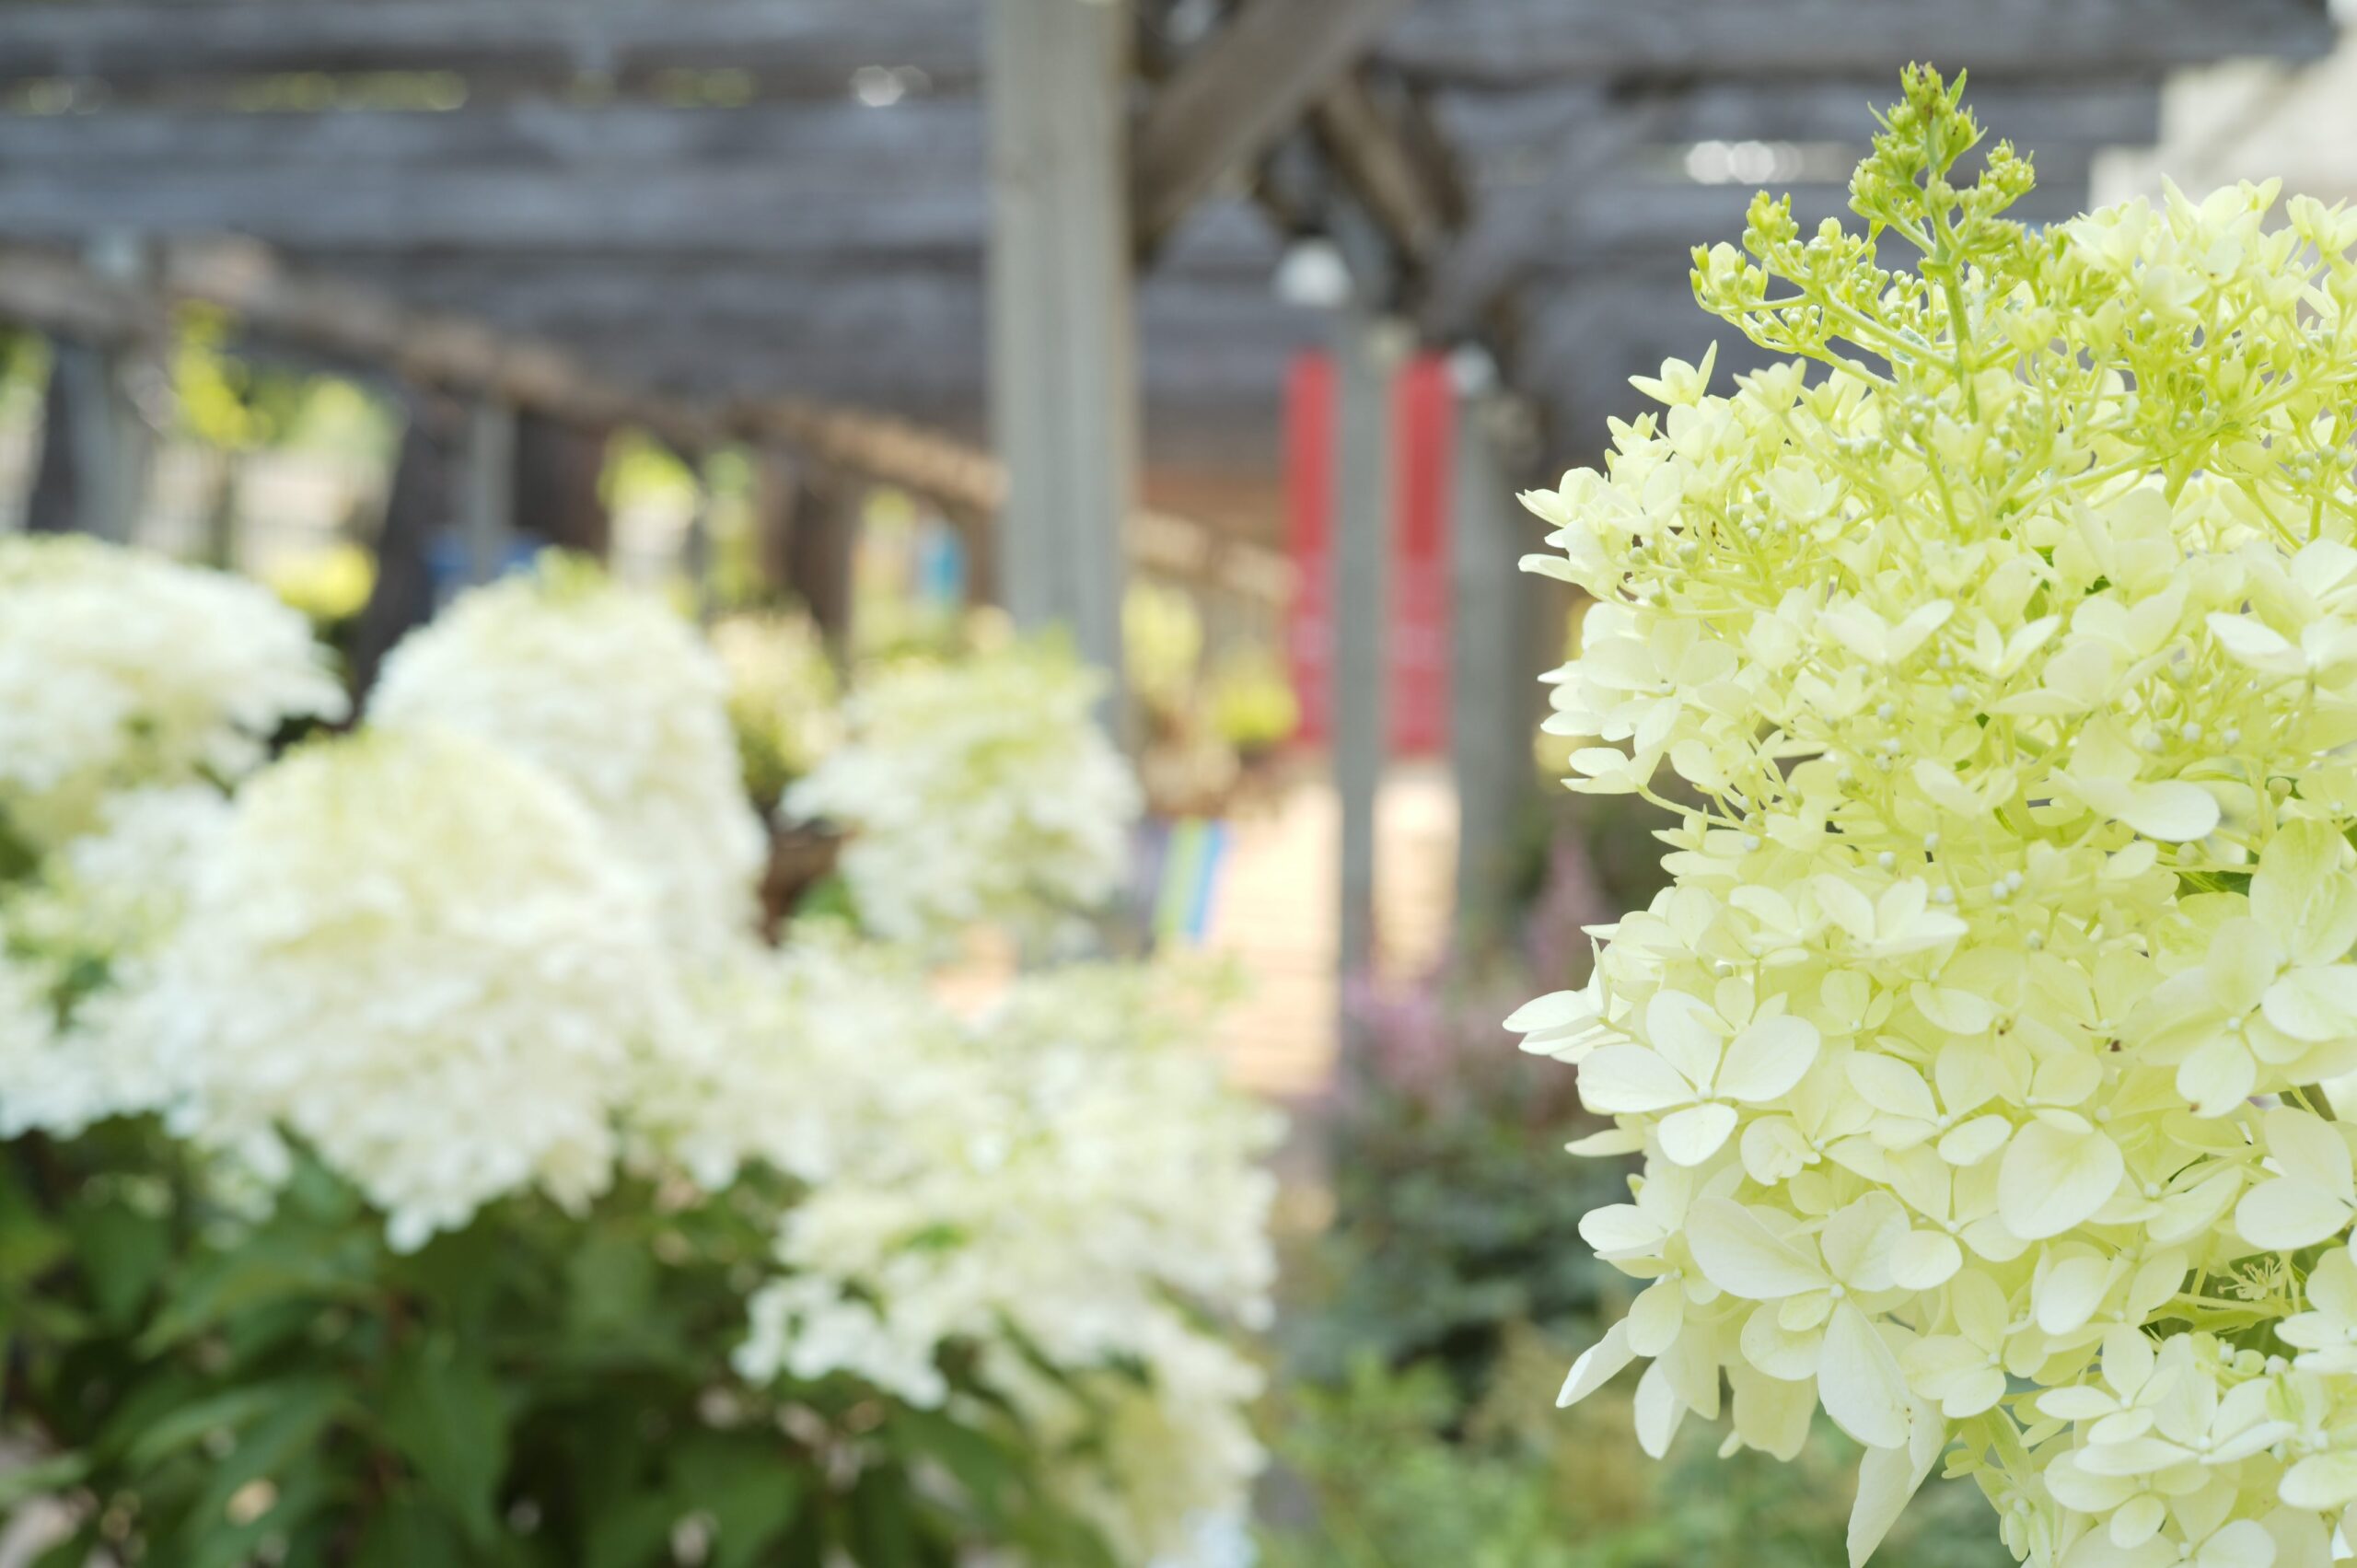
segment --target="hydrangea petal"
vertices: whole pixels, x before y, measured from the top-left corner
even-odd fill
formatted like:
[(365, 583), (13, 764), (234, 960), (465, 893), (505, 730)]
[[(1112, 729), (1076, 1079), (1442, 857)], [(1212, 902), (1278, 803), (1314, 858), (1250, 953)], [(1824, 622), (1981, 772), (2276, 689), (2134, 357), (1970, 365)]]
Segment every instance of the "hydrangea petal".
[(1696, 1098), (1695, 1087), (1660, 1055), (1642, 1046), (1612, 1045), (1596, 1050), (1578, 1065), (1580, 1098), (1590, 1110), (1600, 1115), (1638, 1114), (1655, 1112), (1690, 1103)]
[(2117, 1145), (2101, 1132), (2069, 1132), (2035, 1121), (2020, 1130), (2007, 1148), (1999, 1171), (1999, 1214), (2007, 1229), (2024, 1240), (2036, 1241), (2061, 1235), (2092, 1217), (2110, 1198), (2123, 1177), (2126, 1164)]
[(1787, 1015), (1762, 1019), (1745, 1028), (1729, 1045), (1718, 1070), (1716, 1091), (1730, 1098), (1755, 1104), (1774, 1100), (1788, 1093), (1801, 1079), (1817, 1057), (1820, 1042), (1819, 1030), (1805, 1019)]
[(1846, 1302), (1838, 1305), (1827, 1322), (1818, 1376), (1819, 1399), (1837, 1425), (1855, 1440), (1874, 1448), (1902, 1448), (1908, 1439), (1910, 1396), (1898, 1360), (1872, 1320), (1855, 1306)]
[(1574, 1362), (1557, 1398), (1557, 1408), (1567, 1408), (1581, 1401), (1602, 1387), (1634, 1359), (1634, 1353), (1630, 1347), (1625, 1320), (1614, 1324), (1596, 1344), (1585, 1350)]
[(1828, 1279), (1816, 1262), (1795, 1246), (1772, 1233), (1747, 1207), (1724, 1198), (1710, 1198), (1698, 1201), (1687, 1214), (1687, 1241), (1705, 1276), (1722, 1290), (1744, 1299), (1771, 1301), (1824, 1286)]

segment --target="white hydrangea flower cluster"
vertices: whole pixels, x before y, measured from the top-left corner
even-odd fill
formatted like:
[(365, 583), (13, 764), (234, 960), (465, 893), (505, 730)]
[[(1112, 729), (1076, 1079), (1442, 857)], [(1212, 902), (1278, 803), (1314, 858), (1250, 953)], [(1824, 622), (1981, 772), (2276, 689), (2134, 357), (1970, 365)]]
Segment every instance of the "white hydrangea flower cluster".
[(229, 820), (229, 801), (208, 785), (133, 790), (100, 801), (98, 826), (61, 847), (29, 885), (0, 891), (0, 1139), (32, 1130), (70, 1137), (107, 1116), (158, 1109), (168, 1096), (146, 1028), (130, 1002), (146, 984), (157, 950), (176, 930), (187, 906), (196, 871)]
[(2045, 1568), (2323, 1568), (2357, 1544), (2357, 1267), (2344, 1244), (2357, 1204), (2351, 1135), (2319, 1086), (2357, 1068), (2357, 486), (2351, 482), (2357, 364), (2357, 215), (2299, 200), (2270, 227), (2271, 186), (2108, 210), (2035, 236), (1999, 215), (2030, 183), (2027, 166), (2000, 145), (1973, 187), (1945, 178), (1980, 133), (1936, 75), (1914, 72), (1852, 191), (1874, 229), (1922, 252), (1914, 271), (1884, 271), (1866, 235), (1797, 232), (1786, 203), (1755, 202), (1744, 244), (1696, 253), (1701, 302), (1791, 360), (1711, 394), (1708, 359), (1639, 382), (1667, 412), (1616, 425), (1609, 466), (1527, 498), (1562, 553), (1531, 563), (1593, 594), (1579, 656), (1556, 674), (1554, 729), (1585, 738), (1574, 788), (1641, 794), (1670, 809), (1671, 889), (1608, 929), (1592, 982), (1517, 1013), (1527, 1048), (1577, 1063), (1585, 1103), (1613, 1124), (1574, 1149), (1644, 1161), (1630, 1202), (1589, 1214), (1582, 1236), (1643, 1290), (1564, 1386), (1571, 1401), (1638, 1359), (1637, 1434), (1659, 1455), (1688, 1415), (1732, 1414), (1731, 1444), (1791, 1457), (1818, 1407), (1867, 1449), (1850, 1550), (1863, 1562), (1934, 1462), (1980, 1480), (2015, 1554)]
[(1273, 1118), (1225, 1087), (1215, 1063), (1191, 1045), (1188, 1009), (1153, 977), (1100, 969), (1055, 970), (1025, 981), (985, 1016), (968, 1021), (920, 1002), (908, 974), (844, 955), (785, 958), (787, 1005), (811, 1015), (805, 1028), (755, 1014), (761, 1034), (820, 1054), (802, 1072), (777, 1074), (796, 1111), (772, 1123), (791, 1140), (745, 1151), (803, 1175), (813, 1190), (786, 1217), (778, 1256), (789, 1273), (759, 1294), (738, 1365), (752, 1378), (852, 1371), (922, 1406), (952, 1399), (938, 1356), (953, 1342), (981, 1347), (983, 1376), (1052, 1435), (1092, 1420), (1069, 1389), (1030, 1369), (1031, 1356), (1119, 1398), (1109, 1456), (1074, 1456), (1071, 1486), (1133, 1561), (1178, 1560), (1206, 1520), (1235, 1512), (1260, 1458), (1242, 1411), (1258, 1388), (1258, 1372), (1202, 1322), (1263, 1322), (1274, 1268), (1265, 1226), (1274, 1184), (1257, 1161), (1274, 1136)]
[(726, 716), (727, 677), (691, 627), (657, 598), (621, 587), (592, 564), (551, 553), (535, 569), (468, 592), (434, 621), (405, 637), (389, 656), (368, 704), (371, 723), (395, 727), (422, 723), (473, 733), (547, 769), (585, 798), (657, 892), (668, 939), (685, 952), (717, 954), (748, 929), (766, 844), (761, 823), (743, 793), (736, 741)]
[(735, 612), (712, 623), (709, 638), (728, 679), (728, 713), (737, 738), (746, 777), (759, 798), (775, 798), (795, 780), (807, 773), (839, 741), (842, 729), (841, 682), (824, 638), (808, 616), (778, 612)]
[(1072, 934), (1078, 915), (1099, 908), (1118, 893), (1128, 872), (1129, 831), (1144, 804), (1132, 770), (1094, 717), (1105, 681), (1057, 645), (1018, 642), (950, 665), (908, 665), (875, 677), (855, 691), (845, 710), (850, 737), (787, 793), (784, 808), (795, 819), (824, 819), (851, 830), (839, 865), (864, 923), (888, 940), (932, 946), (978, 923), (1001, 926), (1029, 939), (1053, 942)]
[(422, 726), (316, 743), (281, 761), (248, 784), (220, 845), (202, 865), (189, 911), (140, 1006), (185, 1099), (175, 1115), (204, 1143), (246, 1148), (278, 1129), (296, 1134), (386, 1212), (394, 1245), (410, 1249), (466, 1222), (482, 1203), (530, 1186), (575, 1207), (607, 1188), (617, 1154), (616, 1115), (638, 1074), (633, 1063), (666, 1030), (676, 988), (643, 883), (617, 860), (605, 831), (577, 798), (541, 770), (473, 737)]
[(0, 833), (42, 851), (89, 827), (106, 793), (137, 785), (234, 780), (260, 764), (268, 738), (289, 718), (340, 719), (347, 706), (342, 685), (301, 616), (252, 583), (73, 536), (18, 536), (0, 540)]
[[(232, 1190), (262, 1193), (285, 1174), (297, 1144), (382, 1210), (394, 1246), (415, 1249), (504, 1197), (530, 1191), (576, 1209), (606, 1191), (622, 1160), (747, 1202), (773, 1202), (777, 1186), (737, 1186), (752, 1165), (793, 1178), (778, 1241), (779, 1278), (753, 1301), (740, 1362), (749, 1376), (855, 1375), (916, 1403), (969, 1413), (942, 1367), (952, 1345), (1051, 1451), (1050, 1480), (1128, 1562), (1194, 1568), (1229, 1562), (1260, 1455), (1244, 1415), (1260, 1376), (1225, 1334), (1267, 1314), (1271, 1179), (1259, 1167), (1274, 1119), (1224, 1087), (1187, 996), (1145, 972), (1066, 969), (1024, 981), (984, 1016), (961, 1017), (929, 991), (918, 956), (814, 934), (781, 953), (757, 942), (739, 830), (759, 833), (740, 790), (712, 662), (674, 618), (566, 563), (476, 594), (394, 655), (371, 728), (305, 745), (244, 780), (234, 797), (170, 768), (97, 767), (75, 830), (0, 880), (0, 1139), (34, 1128), (68, 1137), (109, 1115), (150, 1111), (210, 1153)], [(1022, 654), (968, 692), (988, 708), (1021, 668), (1051, 686), (1056, 737), (1026, 723), (1014, 763), (991, 756), (998, 716), (950, 749), (968, 786), (1038, 791), (1077, 780), (1093, 809), (995, 821), (997, 854), (1044, 846), (1050, 888), (964, 871), (975, 906), (1029, 913), (1089, 901), (1093, 860), (1117, 862), (1134, 789), (1086, 715), (1090, 687), (1066, 659)], [(234, 774), (226, 749), (194, 772)]]

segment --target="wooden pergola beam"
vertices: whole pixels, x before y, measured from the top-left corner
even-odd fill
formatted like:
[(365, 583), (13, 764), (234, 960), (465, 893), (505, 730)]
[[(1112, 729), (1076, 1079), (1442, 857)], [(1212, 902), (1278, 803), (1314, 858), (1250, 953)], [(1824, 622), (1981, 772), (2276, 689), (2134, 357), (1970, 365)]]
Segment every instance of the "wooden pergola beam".
[(1351, 73), (1313, 107), (1310, 122), (1338, 172), (1360, 198), (1411, 267), (1421, 270), (1437, 255), (1466, 214), (1466, 199), (1446, 155), (1419, 106), (1400, 94), (1387, 103), (1377, 83), (1364, 72)]
[[(774, 89), (841, 96), (862, 65), (915, 67), (938, 89), (970, 87), (981, 69), (979, 7), (967, 0), (378, 0), (252, 5), (226, 0), (29, 0), (0, 7), (0, 79), (95, 79), (115, 84), (222, 79), (292, 72), (361, 73), (446, 70), (561, 81), (585, 75), (621, 80), (667, 68), (752, 70)], [(1618, 0), (1422, 0), (1381, 45), (1383, 55), (1421, 81), (1489, 87), (1637, 77), (1804, 78), (1886, 75), (1909, 59), (2051, 81), (2199, 64), (2238, 54), (2314, 54), (2329, 46), (2331, 28), (2323, 0), (1895, 0), (1863, 6), (1851, 0), (1657, 0), (1643, 6)], [(1302, 13), (1353, 8), (1345, 0), (1291, 0)]]
[(1850, 0), (1551, 0), (1543, 6), (1500, 0), (1424, 0), (1385, 39), (1381, 57), (1421, 83), (1486, 88), (1617, 79), (1689, 80), (1703, 77), (1800, 80), (1843, 76), (1888, 77), (1908, 61), (1931, 60), (1945, 70), (2061, 84), (2131, 72), (2148, 74), (2240, 56), (2313, 57), (2330, 48), (2334, 29), (2324, 0), (1886, 0), (1868, 6)]
[(1255, 163), (1374, 46), (1384, 29), (1406, 8), (1407, 0), (1247, 0), (1240, 11), (1156, 88), (1132, 136), (1132, 218), (1140, 254), (1149, 254), (1226, 172)]
[[(986, 450), (885, 414), (790, 398), (752, 398), (707, 403), (644, 393), (596, 374), (565, 350), (449, 314), (415, 310), (365, 286), (306, 276), (249, 243), (217, 241), (165, 246), (160, 250), (155, 287), (144, 287), (102, 275), (78, 258), (28, 246), (0, 245), (0, 318), (81, 341), (153, 345), (169, 342), (177, 302), (202, 303), (228, 311), (253, 339), (280, 342), (336, 363), (374, 366), (415, 388), (424, 401), (455, 405), (487, 401), (582, 428), (636, 425), (689, 452), (735, 441), (791, 449), (821, 466), (912, 491), (967, 522), (996, 517), (1007, 495), (1004, 470)], [(1286, 578), (1282, 558), (1248, 541), (1216, 536), (1191, 519), (1141, 510), (1129, 529), (1141, 563), (1178, 575), (1203, 577), (1258, 602), (1281, 603)]]
[(971, 85), (979, 67), (977, 9), (967, 0), (799, 0), (785, 6), (768, 0), (623, 0), (589, 6), (572, 0), (319, 0), (259, 6), (215, 0), (182, 3), (48, 3), (0, 6), (0, 79), (100, 79), (111, 84), (176, 82), (299, 73), (340, 74), (449, 71), (563, 81), (578, 76), (621, 80), (664, 69), (757, 71), (776, 87), (836, 96), (862, 66), (914, 67), (938, 86)]

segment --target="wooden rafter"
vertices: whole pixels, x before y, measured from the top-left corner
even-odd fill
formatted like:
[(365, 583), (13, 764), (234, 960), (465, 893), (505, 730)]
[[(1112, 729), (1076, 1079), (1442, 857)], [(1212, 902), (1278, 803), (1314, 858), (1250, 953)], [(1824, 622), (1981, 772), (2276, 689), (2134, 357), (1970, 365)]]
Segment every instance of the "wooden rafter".
[(1492, 0), (1424, 0), (1385, 39), (1383, 57), (1419, 81), (1482, 88), (1620, 79), (1689, 80), (1712, 76), (1751, 81), (1891, 76), (1908, 60), (2058, 85), (2131, 72), (2145, 74), (2243, 55), (2310, 56), (2331, 46), (2332, 26), (2325, 0), (1985, 0), (1968, 5), (1938, 0), (1746, 0), (1736, 5), (1719, 0), (1549, 0), (1545, 5)]
[(748, 71), (775, 90), (839, 96), (863, 66), (914, 68), (936, 87), (971, 86), (980, 70), (978, 9), (970, 0), (277, 0), (268, 5), (214, 0), (99, 3), (32, 0), (0, 7), (0, 78), (96, 78), (119, 86), (304, 73), (462, 72), (490, 79), (627, 81), (666, 69)]
[[(414, 386), (469, 401), (490, 400), (571, 424), (636, 425), (688, 451), (737, 440), (790, 448), (824, 466), (915, 492), (970, 522), (995, 516), (1005, 494), (1004, 473), (987, 451), (890, 416), (789, 397), (703, 401), (651, 394), (597, 374), (564, 349), (460, 317), (410, 308), (376, 290), (283, 267), (259, 246), (212, 241), (162, 247), (152, 288), (105, 277), (76, 258), (36, 248), (0, 245), (0, 318), (85, 342), (156, 347), (170, 342), (176, 304), (199, 303), (227, 310), (251, 336), (340, 362), (376, 366)], [(1142, 512), (1128, 531), (1140, 563), (1196, 580), (1210, 581), (1257, 602), (1280, 603), (1285, 587), (1282, 561), (1248, 542), (1216, 537), (1190, 518)]]
[(1149, 253), (1227, 171), (1251, 166), (1345, 75), (1406, 6), (1406, 0), (1247, 0), (1236, 15), (1157, 87), (1132, 136), (1132, 220), (1140, 252)]

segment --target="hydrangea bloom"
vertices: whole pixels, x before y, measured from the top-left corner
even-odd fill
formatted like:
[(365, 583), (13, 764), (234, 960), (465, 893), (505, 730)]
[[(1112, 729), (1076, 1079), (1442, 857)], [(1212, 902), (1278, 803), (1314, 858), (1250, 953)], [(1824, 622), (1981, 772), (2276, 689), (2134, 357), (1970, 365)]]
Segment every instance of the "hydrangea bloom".
[(841, 730), (840, 683), (832, 661), (814, 622), (802, 615), (737, 613), (716, 621), (710, 629), (712, 646), (726, 673), (729, 686), (727, 709), (737, 738), (744, 774), (757, 799), (774, 800), (793, 781), (807, 773), (836, 742)]
[(1127, 869), (1128, 833), (1143, 805), (1134, 774), (1093, 715), (1103, 679), (1053, 645), (1016, 644), (948, 666), (911, 665), (881, 674), (854, 693), (845, 712), (851, 736), (784, 797), (789, 815), (834, 820), (853, 834), (839, 863), (862, 919), (875, 932), (891, 940), (933, 944), (976, 923), (998, 924), (1032, 938), (1053, 938), (1117, 893)]
[(90, 825), (107, 791), (137, 785), (234, 779), (259, 765), (270, 737), (290, 717), (340, 718), (347, 707), (343, 689), (302, 617), (250, 582), (77, 536), (21, 536), (0, 540), (0, 830), (41, 850)]
[[(1791, 1455), (1817, 1407), (1868, 1448), (1851, 1544), (1862, 1561), (1935, 1461), (1980, 1479), (2015, 1554), (2041, 1565), (2318, 1568), (2357, 1538), (2357, 1271), (2343, 1244), (2357, 1202), (2351, 1138), (2317, 1086), (2357, 1067), (2357, 489), (2350, 479), (2357, 374), (2357, 216), (2254, 186), (2106, 210), (2036, 235), (2001, 216), (2031, 182), (2029, 166), (2000, 145), (1973, 185), (1947, 178), (1980, 134), (1954, 89), (1916, 72), (1852, 188), (1868, 232), (1799, 234), (1785, 203), (1759, 198), (1742, 243), (1696, 252), (1701, 302), (1787, 360), (1713, 394), (1708, 358), (1637, 382), (1666, 410), (1615, 427), (1609, 463), (1528, 498), (1562, 554), (1531, 563), (1593, 594), (1579, 656), (1556, 674), (1554, 729), (1586, 738), (1573, 786), (1658, 799), (1676, 885), (1610, 928), (1590, 985), (1533, 1002), (1511, 1020), (1530, 1048), (1578, 1064), (1585, 1104), (1614, 1124), (1578, 1149), (1644, 1159), (1630, 1202), (1591, 1214), (1582, 1235), (1644, 1289), (1565, 1384), (1575, 1400), (1636, 1359), (1638, 1436), (1659, 1454), (1686, 1416), (1732, 1412), (1733, 1444)], [(1876, 237), (1917, 252), (1911, 268), (1883, 269)], [(1655, 794), (1664, 769), (1691, 791), (1680, 805)]]
[(790, 1273), (758, 1295), (739, 1365), (752, 1377), (853, 1371), (920, 1405), (941, 1404), (952, 1392), (936, 1362), (945, 1345), (969, 1342), (981, 1350), (981, 1375), (1049, 1432), (1078, 1431), (1093, 1414), (1029, 1367), (1031, 1357), (1091, 1384), (1119, 1413), (1108, 1455), (1074, 1459), (1070, 1483), (1136, 1562), (1179, 1553), (1209, 1519), (1236, 1511), (1260, 1458), (1242, 1411), (1258, 1388), (1257, 1373), (1200, 1320), (1260, 1321), (1273, 1267), (1265, 1230), (1273, 1183), (1256, 1160), (1274, 1134), (1273, 1118), (1226, 1090), (1213, 1061), (1193, 1047), (1188, 1010), (1152, 977), (1101, 969), (1058, 970), (1022, 981), (989, 1013), (970, 1022), (911, 1001), (908, 977), (873, 963), (807, 955), (787, 958), (781, 1011), (740, 1016), (811, 1052), (800, 1074), (777, 1075), (798, 1135), (761, 1154), (813, 1181), (812, 1192), (787, 1215), (778, 1254)]
[(36, 879), (0, 897), (0, 1139), (32, 1129), (69, 1137), (107, 1116), (156, 1109), (168, 1095), (137, 1008), (157, 950), (179, 926), (203, 857), (221, 835), (230, 809), (226, 798), (206, 785), (131, 791), (102, 801), (99, 824), (52, 855)]
[(207, 1141), (237, 1145), (278, 1128), (297, 1136), (387, 1212), (395, 1245), (414, 1246), (504, 1194), (534, 1186), (566, 1205), (585, 1202), (607, 1186), (615, 1155), (615, 1111), (632, 1082), (634, 1053), (664, 1029), (672, 984), (642, 882), (616, 864), (596, 821), (575, 796), (538, 768), (476, 738), (427, 727), (364, 734), (304, 749), (259, 775), (241, 794), (221, 843), (202, 865), (188, 916), (159, 958), (145, 1016), (192, 1098), (182, 1112)]
[(625, 854), (657, 888), (667, 935), (684, 951), (714, 953), (751, 925), (755, 883), (765, 850), (762, 830), (743, 794), (735, 741), (726, 713), (727, 678), (692, 629), (656, 598), (620, 587), (586, 563), (550, 554), (535, 571), (473, 590), (393, 650), (370, 701), (370, 719), (387, 726), (426, 722), (479, 735), (538, 763), (577, 791), (601, 818)]

